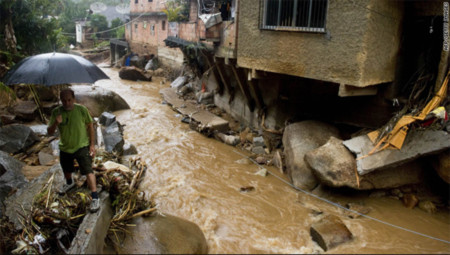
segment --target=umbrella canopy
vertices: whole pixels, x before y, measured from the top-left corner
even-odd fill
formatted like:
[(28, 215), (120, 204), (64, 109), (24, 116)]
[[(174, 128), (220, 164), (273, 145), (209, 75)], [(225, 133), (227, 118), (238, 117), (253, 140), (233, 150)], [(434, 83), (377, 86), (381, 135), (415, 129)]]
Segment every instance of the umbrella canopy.
[(95, 83), (95, 81), (102, 79), (109, 79), (109, 77), (99, 68), (96, 65), (82, 57), (70, 54), (58, 53), (46, 53), (29, 57), (24, 59), (18, 63), (9, 71), (5, 77), (4, 82), (6, 85), (25, 84), (30, 84), (51, 86), (56, 85), (76, 83)]

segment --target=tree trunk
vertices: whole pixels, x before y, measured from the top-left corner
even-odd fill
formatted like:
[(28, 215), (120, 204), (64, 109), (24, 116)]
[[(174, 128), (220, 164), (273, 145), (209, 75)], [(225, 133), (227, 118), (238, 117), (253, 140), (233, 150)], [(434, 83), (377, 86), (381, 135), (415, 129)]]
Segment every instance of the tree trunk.
[(7, 23), (6, 21), (5, 28), (5, 43), (8, 50), (9, 51), (14, 54), (18, 53), (16, 47), (17, 43), (14, 31), (12, 20), (12, 13), (10, 8), (8, 11)]

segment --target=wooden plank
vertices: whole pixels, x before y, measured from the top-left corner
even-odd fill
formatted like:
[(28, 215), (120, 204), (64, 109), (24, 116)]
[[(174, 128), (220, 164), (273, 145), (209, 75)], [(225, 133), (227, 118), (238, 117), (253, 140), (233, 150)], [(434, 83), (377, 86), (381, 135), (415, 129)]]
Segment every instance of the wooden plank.
[(263, 109), (265, 107), (262, 95), (257, 84), (260, 81), (256, 80), (253, 80), (252, 77), (252, 72), (249, 70), (247, 70), (247, 74), (249, 78), (247, 81), (248, 86), (253, 95), (254, 95), (257, 108), (259, 109)]
[(239, 75), (244, 71), (240, 70), (237, 70), (233, 63), (232, 65), (231, 63), (231, 67), (235, 77), (238, 85), (241, 91), (246, 99), (246, 101), (251, 111), (253, 112), (255, 108), (255, 104), (254, 100), (251, 96), (248, 86), (245, 86), (248, 84), (244, 84), (243, 81), (242, 75)]

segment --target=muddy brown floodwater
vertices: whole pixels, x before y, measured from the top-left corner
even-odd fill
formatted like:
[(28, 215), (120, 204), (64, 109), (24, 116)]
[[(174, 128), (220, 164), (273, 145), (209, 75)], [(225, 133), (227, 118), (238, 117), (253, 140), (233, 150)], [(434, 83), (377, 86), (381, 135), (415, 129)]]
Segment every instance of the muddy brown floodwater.
[[(345, 217), (342, 210), (290, 187), (272, 175), (265, 176), (255, 175), (259, 168), (239, 154), (244, 152), (191, 130), (168, 105), (163, 104), (158, 90), (170, 84), (160, 84), (161, 79), (155, 77), (153, 82), (136, 82), (121, 80), (116, 69), (102, 68), (111, 79), (97, 82), (96, 85), (116, 92), (127, 101), (132, 109), (115, 112), (119, 122), (125, 125), (124, 137), (126, 141), (135, 145), (148, 166), (147, 173), (139, 188), (146, 192), (149, 199), (155, 201), (160, 212), (184, 218), (197, 224), (203, 231), (208, 243), (210, 253), (325, 253), (322, 249), (312, 241), (309, 232), (310, 225), (322, 216), (314, 216), (314, 210), (339, 216), (354, 235), (354, 240), (333, 249), (327, 253), (450, 253), (450, 244), (432, 239), (386, 225), (370, 219), (361, 217), (356, 219)], [(431, 214), (418, 209), (407, 209), (397, 200), (386, 197), (376, 198), (336, 195), (323, 193), (327, 199), (344, 204), (350, 202), (363, 202), (371, 209), (369, 216), (427, 235), (450, 241), (450, 219), (448, 211)], [(255, 190), (245, 193), (240, 192), (240, 187), (253, 186)], [(269, 171), (285, 179), (275, 168), (267, 167)]]

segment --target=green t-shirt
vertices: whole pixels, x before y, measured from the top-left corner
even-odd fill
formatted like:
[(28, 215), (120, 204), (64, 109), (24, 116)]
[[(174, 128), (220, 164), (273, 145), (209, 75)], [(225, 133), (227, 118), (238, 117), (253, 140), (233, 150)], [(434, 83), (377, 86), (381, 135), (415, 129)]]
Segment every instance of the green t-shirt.
[(62, 114), (62, 122), (58, 126), (60, 136), (59, 149), (67, 153), (73, 153), (81, 148), (89, 145), (89, 138), (86, 125), (94, 121), (92, 119), (86, 107), (78, 104), (74, 104), (74, 108), (69, 111), (65, 110), (62, 106), (56, 107), (52, 112), (49, 123), (50, 127), (55, 121), (57, 115)]

